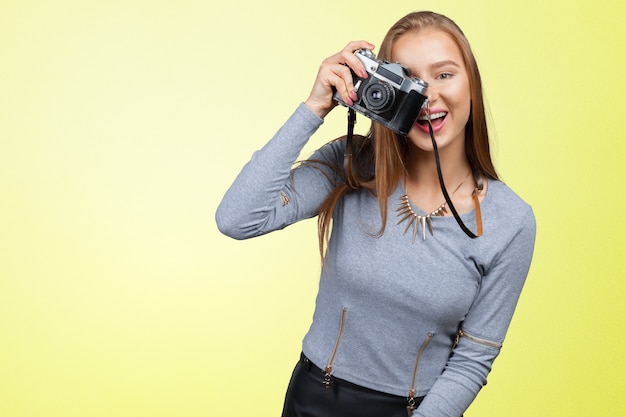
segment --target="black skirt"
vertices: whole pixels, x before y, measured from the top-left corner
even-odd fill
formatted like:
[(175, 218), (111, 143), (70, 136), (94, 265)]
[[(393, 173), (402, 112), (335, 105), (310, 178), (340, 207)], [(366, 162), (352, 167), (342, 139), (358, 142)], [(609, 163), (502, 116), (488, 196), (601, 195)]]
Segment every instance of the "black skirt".
[[(282, 417), (408, 417), (409, 398), (393, 395), (370, 389), (333, 377), (325, 384), (325, 373), (302, 354), (294, 370), (287, 390)], [(424, 397), (414, 398), (414, 407), (418, 406)]]

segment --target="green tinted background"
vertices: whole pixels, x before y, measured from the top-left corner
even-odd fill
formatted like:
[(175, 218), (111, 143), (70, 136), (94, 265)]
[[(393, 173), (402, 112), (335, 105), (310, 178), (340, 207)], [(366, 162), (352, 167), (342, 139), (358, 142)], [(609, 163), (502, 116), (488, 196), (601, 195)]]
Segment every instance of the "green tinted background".
[[(243, 164), (274, 132), (307, 95), (321, 60), (356, 38), (379, 44), (388, 26), (410, 10), (431, 9), (451, 16), (466, 31), (481, 67), (490, 114), (494, 158), (503, 179), (534, 207), (539, 227), (534, 262), (505, 346), (483, 391), (465, 416), (625, 416), (624, 320), (626, 203), (624, 190), (626, 84), (623, 80), (626, 3), (619, 1), (417, 1), (413, 2), (263, 1), (202, 2), (185, 0), (37, 1), (3, 2), (0, 22), (0, 415), (8, 417), (55, 417), (279, 415), (284, 391), (312, 313), (319, 267), (314, 219), (255, 240), (236, 242), (218, 234), (214, 220), (215, 207)], [(308, 145), (305, 154), (345, 131), (345, 112), (335, 111)], [(367, 131), (368, 123), (361, 118), (356, 130)]]

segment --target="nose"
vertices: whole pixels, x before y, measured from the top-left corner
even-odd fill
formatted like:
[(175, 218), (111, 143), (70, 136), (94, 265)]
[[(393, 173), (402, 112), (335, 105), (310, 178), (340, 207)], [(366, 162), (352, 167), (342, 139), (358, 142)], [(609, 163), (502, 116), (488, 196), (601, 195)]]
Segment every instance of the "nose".
[(436, 102), (439, 97), (439, 93), (438, 92), (434, 87), (430, 86), (429, 86), (427, 90), (427, 98), (431, 106), (432, 106), (432, 104)]

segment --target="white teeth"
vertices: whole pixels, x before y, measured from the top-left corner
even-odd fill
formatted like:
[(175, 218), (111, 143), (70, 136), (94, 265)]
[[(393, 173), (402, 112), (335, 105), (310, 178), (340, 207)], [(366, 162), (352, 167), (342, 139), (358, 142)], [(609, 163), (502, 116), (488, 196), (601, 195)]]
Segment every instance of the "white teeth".
[[(444, 117), (448, 114), (445, 112), (437, 112), (439, 113), (434, 113), (430, 115), (430, 119), (431, 121), (438, 118), (443, 117)], [(427, 120), (429, 119), (425, 115), (418, 117), (418, 120)]]

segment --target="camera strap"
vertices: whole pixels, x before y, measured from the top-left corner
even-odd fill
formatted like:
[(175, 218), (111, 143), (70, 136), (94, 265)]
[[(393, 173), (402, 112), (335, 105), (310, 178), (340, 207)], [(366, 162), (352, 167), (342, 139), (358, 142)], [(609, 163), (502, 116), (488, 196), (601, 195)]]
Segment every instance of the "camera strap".
[(353, 143), (353, 139), (354, 127), (356, 123), (356, 112), (352, 108), (348, 108), (348, 130), (346, 138), (346, 144), (344, 156), (344, 170), (346, 177), (346, 181), (349, 186), (353, 189), (358, 188), (358, 182), (354, 176), (352, 165), (353, 157), (352, 159)]
[[(429, 117), (427, 117), (428, 126), (434, 152), (439, 183), (446, 202), (458, 224), (465, 233), (468, 236), (473, 239), (482, 236), (482, 219), (478, 195), (483, 189), (483, 185), (482, 176), (478, 173), (474, 172), (474, 175), (476, 186), (472, 194), (472, 197), (474, 201), (476, 221), (477, 233), (475, 234), (467, 228), (454, 206), (448, 193), (443, 180), (439, 155), (438, 148), (435, 140), (433, 128)], [(428, 108), (427, 111), (429, 113)]]

